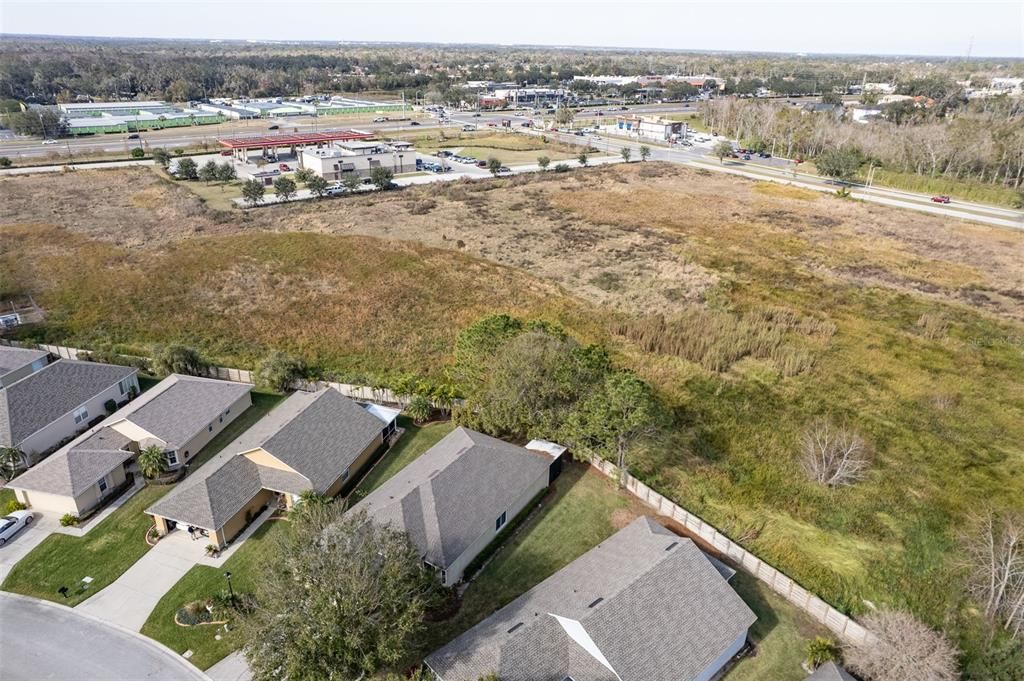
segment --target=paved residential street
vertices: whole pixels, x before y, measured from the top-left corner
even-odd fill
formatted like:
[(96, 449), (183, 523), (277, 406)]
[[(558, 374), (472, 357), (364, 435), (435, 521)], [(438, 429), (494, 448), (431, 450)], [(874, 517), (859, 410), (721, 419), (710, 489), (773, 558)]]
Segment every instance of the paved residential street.
[(171, 651), (143, 637), (102, 623), (63, 606), (0, 592), (0, 660), (2, 667), (0, 674), (5, 681), (207, 681), (208, 677)]

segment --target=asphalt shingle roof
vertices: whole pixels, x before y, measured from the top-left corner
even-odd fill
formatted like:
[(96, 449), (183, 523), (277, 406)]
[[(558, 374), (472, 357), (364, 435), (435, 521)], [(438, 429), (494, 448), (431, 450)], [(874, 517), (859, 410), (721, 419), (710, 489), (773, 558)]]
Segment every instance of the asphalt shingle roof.
[(136, 373), (136, 369), (122, 366), (72, 360), (58, 360), (0, 390), (0, 446), (15, 446), (57, 419), (67, 414), (120, 381)]
[(444, 681), (473, 681), (494, 672), (504, 681), (561, 681), (570, 676), (576, 681), (688, 681), (698, 677), (755, 622), (756, 616), (736, 594), (716, 566), (688, 539), (679, 537), (648, 518), (640, 518), (459, 637), (427, 657), (426, 662)]
[(74, 497), (85, 491), (112, 470), (134, 455), (125, 448), (131, 440), (111, 428), (101, 427), (90, 432), (85, 438), (49, 457), (27, 471), (13, 481), (12, 486), (20, 488)]
[[(148, 513), (216, 531), (244, 507), (247, 502), (262, 489), (298, 494), (311, 489), (322, 494), (381, 432), (385, 423), (331, 387), (314, 393), (296, 392), (272, 410), (223, 451), (204, 465), (149, 509)], [(242, 454), (257, 448), (262, 448), (293, 469), (294, 473), (254, 463)]]
[[(123, 450), (131, 440), (111, 427), (122, 421), (136, 423), (155, 436), (173, 445), (181, 444), (203, 429), (224, 410), (253, 387), (249, 385), (218, 380), (172, 375), (167, 378), (55, 453), (14, 480), (9, 486), (62, 495), (75, 496), (132, 455)], [(181, 442), (165, 439), (169, 437), (185, 437)], [(58, 365), (71, 360), (62, 360)], [(35, 373), (44, 373), (48, 368)], [(136, 370), (129, 369), (129, 375)]]
[(0, 346), (0, 379), (7, 374), (48, 356), (47, 352), (42, 350), (4, 346)]
[(370, 519), (407, 532), (413, 544), (423, 552), (425, 561), (445, 569), (484, 533), (493, 532), (496, 518), (518, 500), (535, 480), (549, 469), (551, 460), (548, 456), (461, 427), (454, 430), (423, 454), (375, 490), (353, 508), (366, 511)]
[(251, 389), (253, 385), (220, 380), (179, 375), (171, 375), (153, 390), (160, 388), (159, 392), (141, 402), (126, 418), (173, 448), (180, 447), (205, 428), (229, 407)]
[(246, 432), (230, 449), (238, 453), (261, 448), (309, 480), (318, 493), (324, 493), (345, 469), (349, 467), (382, 431), (386, 424), (362, 406), (332, 388), (325, 388), (313, 393), (297, 392), (290, 396)]

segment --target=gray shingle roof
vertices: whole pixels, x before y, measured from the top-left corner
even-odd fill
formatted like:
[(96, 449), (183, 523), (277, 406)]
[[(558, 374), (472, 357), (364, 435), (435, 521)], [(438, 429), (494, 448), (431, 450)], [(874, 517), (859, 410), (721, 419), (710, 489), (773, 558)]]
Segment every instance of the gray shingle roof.
[(42, 350), (4, 346), (0, 346), (0, 379), (8, 373), (12, 372), (48, 356), (47, 352)]
[(263, 449), (313, 483), (313, 489), (323, 494), (343, 471), (350, 466), (381, 432), (386, 424), (357, 403), (332, 388), (325, 388), (313, 393), (295, 392), (265, 416), (230, 447), (231, 451), (240, 453), (257, 448)]
[[(640, 518), (427, 658), (426, 663), (445, 681), (473, 681), (494, 672), (504, 681), (560, 681), (570, 676), (577, 681), (640, 681), (659, 680), (688, 681), (698, 677), (757, 619), (708, 558), (689, 540), (677, 536), (648, 518)], [(555, 616), (566, 619), (565, 627)]]
[[(360, 406), (331, 387), (314, 393), (295, 393), (272, 410), (223, 451), (208, 462), (150, 508), (146, 512), (208, 529), (218, 530), (263, 488), (296, 494), (312, 489), (322, 494), (380, 433), (385, 424)], [(240, 454), (261, 447), (297, 472), (294, 473), (256, 464)]]
[(807, 677), (806, 681), (856, 681), (850, 674), (833, 662), (826, 662), (820, 666), (811, 675)]
[[(151, 433), (172, 444), (181, 444), (163, 437), (181, 437), (184, 433), (186, 441), (205, 427), (224, 410), (253, 387), (249, 384), (230, 383), (226, 381), (171, 375), (115, 413), (98, 426), (82, 435), (16, 479), (10, 486), (63, 495), (76, 495), (129, 457), (131, 453), (119, 451), (131, 440), (108, 426), (124, 420), (137, 423)], [(63, 360), (49, 366), (62, 364), (70, 360)], [(162, 421), (169, 424), (166, 428), (161, 426)], [(75, 485), (86, 484), (81, 490)], [(144, 423), (139, 423), (140, 412)], [(48, 368), (35, 373), (44, 373)]]
[(551, 460), (548, 456), (460, 427), (451, 432), (430, 449), (375, 490), (353, 508), (364, 510), (372, 520), (391, 525), (408, 533), (413, 544), (423, 552), (425, 561), (445, 569), (484, 533), (493, 531), (496, 518), (522, 496), (532, 483), (549, 468)]
[(15, 446), (57, 419), (67, 414), (120, 381), (136, 373), (136, 369), (122, 366), (72, 360), (58, 360), (0, 390), (0, 446)]
[(108, 427), (99, 427), (68, 447), (49, 457), (11, 482), (12, 487), (75, 497), (89, 488), (105, 475), (133, 456), (132, 452), (125, 449), (131, 440)]
[(156, 392), (148, 399), (142, 399), (126, 418), (141, 427), (173, 448), (178, 448), (205, 428), (237, 400), (252, 389), (252, 385), (221, 380), (180, 375), (171, 375), (154, 388)]

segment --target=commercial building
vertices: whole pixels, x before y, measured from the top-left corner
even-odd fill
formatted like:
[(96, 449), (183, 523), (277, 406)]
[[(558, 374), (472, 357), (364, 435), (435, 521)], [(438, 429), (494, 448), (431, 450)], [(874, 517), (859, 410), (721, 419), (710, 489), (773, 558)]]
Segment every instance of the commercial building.
[(115, 117), (126, 116), (134, 116), (146, 113), (156, 115), (173, 113), (177, 111), (175, 107), (163, 101), (126, 101), (120, 102), (61, 103), (57, 105), (59, 110), (68, 118), (111, 116)]
[(482, 96), (483, 99), (489, 100), (493, 98), (501, 99), (506, 103), (513, 106), (539, 106), (559, 103), (567, 97), (568, 92), (561, 88), (520, 87), (512, 88), (495, 89), (491, 95)]
[(226, 119), (216, 112), (206, 111), (198, 109), (180, 109), (162, 101), (103, 102), (58, 104), (58, 110), (63, 114), (69, 133), (73, 135), (135, 132), (156, 129), (220, 123)]
[(425, 663), (440, 681), (473, 681), (493, 675), (505, 681), (567, 680), (586, 681), (712, 681), (744, 647), (750, 626), (758, 619), (728, 583), (735, 572), (702, 552), (690, 539), (680, 537), (647, 517), (641, 517), (425, 659)]
[(667, 141), (684, 137), (686, 133), (687, 127), (685, 123), (654, 117), (644, 117), (632, 115), (630, 116), (618, 116), (612, 133), (661, 141)]
[(394, 147), (383, 142), (373, 141), (341, 141), (329, 146), (314, 148), (305, 148), (299, 157), (299, 165), (330, 181), (340, 180), (346, 173), (354, 173), (361, 177), (368, 177), (375, 168), (382, 167), (390, 169), (396, 174), (414, 170), (416, 158), (415, 151), (405, 145)]
[(273, 98), (256, 100), (244, 99), (219, 99), (200, 104), (198, 108), (205, 111), (217, 113), (230, 119), (277, 118), (306, 115), (311, 116), (396, 112), (407, 111), (412, 107), (400, 102), (378, 102), (341, 97), (334, 97), (327, 99), (309, 97), (302, 99)]

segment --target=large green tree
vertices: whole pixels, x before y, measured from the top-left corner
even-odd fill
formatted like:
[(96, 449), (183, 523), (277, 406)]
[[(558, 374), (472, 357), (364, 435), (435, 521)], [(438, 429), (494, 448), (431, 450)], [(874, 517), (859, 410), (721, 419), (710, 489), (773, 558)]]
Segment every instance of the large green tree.
[(862, 162), (860, 155), (855, 150), (841, 149), (830, 149), (821, 153), (815, 160), (815, 164), (820, 174), (844, 182), (848, 182), (853, 179)]
[(198, 376), (205, 375), (207, 366), (195, 349), (180, 345), (170, 345), (156, 348), (153, 359), (153, 368), (159, 375), (180, 374)]
[(273, 181), (273, 185), (280, 200), (285, 202), (290, 200), (294, 197), (297, 190), (297, 186), (295, 181), (289, 177), (285, 176), (279, 176)]
[(373, 184), (380, 190), (386, 190), (391, 188), (394, 174), (392, 169), (381, 166), (379, 166), (374, 168), (371, 172), (370, 178)]
[(365, 513), (345, 513), (341, 504), (313, 505), (293, 517), (262, 570), (257, 609), (245, 621), (245, 653), (255, 681), (311, 681), (324, 679), (351, 680), (366, 678), (400, 661), (409, 651), (411, 639), (422, 629), (426, 611), (437, 603), (441, 587), (432, 571), (424, 566), (419, 551), (411, 545), (406, 534), (368, 521)]
[(594, 454), (614, 461), (622, 474), (628, 471), (628, 456), (632, 450), (656, 435), (665, 419), (661, 405), (649, 386), (637, 377), (625, 371), (613, 371), (606, 376), (602, 386), (579, 404), (568, 417), (563, 428), (563, 438), (577, 453)]
[(262, 182), (255, 179), (251, 179), (242, 183), (242, 196), (246, 203), (251, 207), (261, 203), (265, 194), (265, 188)]

